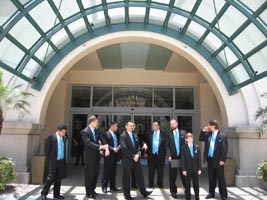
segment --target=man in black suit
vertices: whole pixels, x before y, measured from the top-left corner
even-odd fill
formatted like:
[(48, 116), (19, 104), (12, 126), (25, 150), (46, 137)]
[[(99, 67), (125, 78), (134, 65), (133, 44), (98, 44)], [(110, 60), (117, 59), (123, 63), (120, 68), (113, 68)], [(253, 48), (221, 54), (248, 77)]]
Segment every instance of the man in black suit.
[(155, 170), (157, 170), (157, 184), (159, 188), (163, 188), (163, 177), (164, 171), (166, 150), (165, 149), (165, 135), (160, 129), (160, 122), (154, 120), (153, 125), (153, 130), (149, 136), (148, 139), (148, 158), (149, 178), (149, 186), (150, 188), (154, 187), (154, 178)]
[(185, 177), (185, 190), (186, 200), (191, 200), (191, 195), (190, 191), (191, 179), (193, 180), (193, 186), (195, 194), (195, 200), (199, 200), (199, 177), (197, 176), (201, 175), (201, 169), (200, 152), (199, 147), (193, 143), (193, 134), (191, 133), (187, 133), (185, 137), (187, 144), (182, 147), (181, 152), (181, 164), (183, 172), (183, 174)]
[(219, 186), (219, 192), (222, 200), (226, 200), (228, 195), (226, 185), (224, 173), (224, 166), (226, 161), (228, 149), (228, 143), (226, 134), (225, 134), (219, 130), (219, 124), (217, 120), (210, 120), (207, 126), (203, 128), (203, 129), (200, 134), (199, 139), (201, 141), (205, 142), (204, 159), (205, 160), (207, 160), (208, 165), (209, 187), (209, 193), (206, 197), (206, 199), (215, 198), (216, 179), (218, 180)]
[(98, 119), (94, 116), (90, 116), (88, 120), (89, 125), (82, 131), (82, 136), (84, 143), (84, 148), (85, 170), (85, 182), (86, 196), (89, 198), (95, 199), (97, 194), (95, 191), (96, 186), (99, 173), (100, 163), (100, 150), (105, 150), (105, 156), (109, 156), (109, 152), (108, 145), (101, 145), (102, 140), (99, 133), (97, 129), (98, 125)]
[(120, 137), (120, 141), (122, 157), (123, 175), (122, 179), (124, 196), (126, 200), (131, 200), (133, 199), (130, 194), (130, 180), (132, 170), (137, 182), (140, 192), (144, 197), (146, 197), (152, 193), (152, 191), (148, 191), (145, 189), (144, 180), (143, 174), (140, 161), (141, 150), (137, 135), (133, 133), (134, 127), (134, 122), (130, 121), (126, 123), (126, 131), (123, 132)]
[(180, 129), (178, 129), (178, 123), (176, 119), (172, 119), (170, 122), (170, 126), (172, 130), (166, 135), (166, 151), (167, 157), (169, 161), (169, 186), (171, 194), (173, 198), (177, 198), (177, 187), (175, 183), (177, 178), (178, 170), (179, 167), (179, 171), (183, 186), (185, 186), (185, 178), (183, 175), (181, 166), (172, 166), (172, 164), (175, 161), (179, 162), (181, 158), (181, 148), (185, 143), (185, 131)]
[(110, 190), (115, 191), (119, 191), (116, 187), (116, 177), (117, 163), (119, 159), (120, 146), (119, 143), (118, 137), (116, 133), (118, 129), (118, 123), (116, 122), (111, 122), (109, 128), (109, 130), (104, 133), (103, 136), (103, 144), (107, 144), (109, 145), (110, 155), (106, 157), (104, 157), (104, 166), (102, 182), (102, 189), (103, 193), (107, 193), (107, 189), (109, 182), (110, 184)]
[(66, 153), (65, 141), (64, 137), (68, 128), (64, 125), (59, 125), (56, 133), (47, 137), (45, 141), (45, 154), (47, 170), (48, 174), (44, 183), (43, 188), (41, 192), (41, 198), (42, 200), (46, 200), (47, 199), (47, 195), (52, 184), (54, 183), (54, 198), (60, 199), (64, 199), (64, 197), (60, 195), (60, 193), (61, 181), (64, 169), (64, 160)]

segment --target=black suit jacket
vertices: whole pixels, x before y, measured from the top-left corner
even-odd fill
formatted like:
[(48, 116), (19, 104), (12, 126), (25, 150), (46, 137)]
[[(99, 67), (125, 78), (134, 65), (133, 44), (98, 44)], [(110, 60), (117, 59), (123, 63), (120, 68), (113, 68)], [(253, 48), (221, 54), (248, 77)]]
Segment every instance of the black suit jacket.
[[(213, 166), (218, 168), (220, 160), (221, 161), (226, 161), (228, 149), (228, 142), (226, 134), (222, 133), (224, 132), (219, 131), (216, 137), (215, 142), (214, 151), (213, 162)], [(208, 156), (209, 149), (212, 132), (207, 132), (201, 131), (199, 138), (199, 141), (201, 141), (205, 142), (204, 156), (204, 160), (207, 160)]]
[[(117, 148), (114, 146), (114, 142), (113, 137), (110, 131), (109, 130), (105, 132), (105, 134), (104, 132), (102, 137), (103, 143), (103, 144), (107, 144), (109, 145), (110, 155), (107, 157), (104, 158), (109, 158), (113, 157), (114, 159), (114, 157), (118, 158), (120, 151), (116, 153), (114, 152), (114, 148)], [(118, 144), (119, 146), (119, 139), (116, 133), (114, 133), (116, 136)]]
[(192, 157), (190, 150), (188, 145), (187, 144), (183, 146), (181, 150), (181, 166), (183, 171), (187, 171), (187, 173), (197, 173), (199, 169), (200, 171), (201, 169), (200, 153), (199, 146), (193, 144), (193, 149), (194, 157)]
[(177, 157), (177, 154), (174, 138), (173, 130), (169, 132), (166, 136), (166, 153), (168, 157), (172, 156), (172, 159), (180, 159), (181, 157), (181, 148), (185, 143), (185, 136), (186, 132), (184, 130), (178, 129), (179, 131), (180, 148), (180, 153)]
[[(159, 149), (158, 154), (159, 158), (164, 158), (165, 160), (166, 150), (166, 137), (165, 133), (160, 130), (159, 143)], [(149, 136), (148, 139), (148, 153), (149, 159), (152, 155), (153, 145), (153, 139), (154, 131), (152, 131)]]
[[(45, 181), (49, 171), (53, 171), (56, 170), (56, 166), (58, 149), (58, 144), (57, 137), (56, 133), (54, 133), (46, 138), (45, 143), (45, 147), (44, 151), (45, 157), (45, 165), (43, 177), (43, 181)], [(66, 137), (63, 137), (64, 147), (64, 160), (66, 157)]]
[(125, 131), (121, 134), (120, 139), (121, 151), (122, 161), (122, 165), (125, 167), (132, 167), (135, 163), (135, 161), (133, 159), (134, 155), (139, 154), (140, 157), (141, 155), (141, 150), (139, 142), (138, 137), (135, 133), (132, 133), (134, 138), (134, 141), (135, 145), (133, 145), (130, 137), (127, 131)]
[[(57, 134), (55, 133), (47, 137), (47, 139), (45, 141), (45, 156), (48, 162), (48, 165), (49, 169), (54, 168), (56, 165), (58, 151), (58, 147)], [(62, 137), (64, 144), (64, 158), (66, 158), (66, 141), (64, 137)]]
[(84, 150), (85, 160), (90, 161), (88, 162), (98, 159), (100, 160), (100, 143), (102, 143), (103, 142), (98, 130), (99, 129), (95, 129), (95, 134), (96, 140), (95, 142), (93, 134), (89, 126), (87, 126), (82, 132), (82, 138), (84, 142)]

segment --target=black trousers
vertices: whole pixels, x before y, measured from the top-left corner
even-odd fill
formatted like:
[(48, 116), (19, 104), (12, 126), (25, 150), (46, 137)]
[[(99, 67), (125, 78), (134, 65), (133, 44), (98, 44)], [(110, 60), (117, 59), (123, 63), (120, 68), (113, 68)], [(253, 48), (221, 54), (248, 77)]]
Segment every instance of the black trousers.
[(110, 188), (116, 188), (116, 178), (117, 164), (117, 160), (118, 160), (116, 155), (110, 155), (109, 157), (105, 157), (104, 160), (104, 166), (102, 182), (102, 186), (107, 187), (108, 187), (108, 184), (110, 184)]
[(62, 179), (64, 168), (64, 160), (57, 160), (55, 166), (49, 166), (48, 170), (48, 174), (45, 180), (41, 193), (43, 195), (47, 195), (49, 191), (52, 184), (54, 184), (54, 187), (53, 192), (54, 196), (59, 196), (60, 194), (61, 181)]
[(188, 172), (190, 173), (186, 172), (188, 173), (186, 177), (185, 175), (185, 192), (186, 200), (191, 200), (191, 194), (190, 190), (191, 186), (191, 180), (193, 180), (193, 186), (195, 195), (195, 199), (198, 200), (199, 200), (199, 181), (198, 172)]
[(218, 179), (219, 188), (219, 192), (221, 197), (227, 197), (228, 195), (227, 191), (225, 178), (224, 173), (224, 164), (223, 166), (215, 167), (213, 166), (213, 162), (212, 158), (208, 158), (208, 169), (209, 187), (209, 193), (213, 195), (215, 194), (215, 190), (217, 181)]
[(164, 157), (159, 157), (158, 155), (154, 155), (152, 154), (148, 159), (148, 167), (149, 171), (148, 175), (149, 181), (149, 186), (152, 187), (154, 186), (154, 178), (155, 172), (157, 169), (157, 183), (158, 187), (162, 188), (163, 186), (163, 177), (164, 173), (165, 159)]
[(85, 162), (85, 184), (86, 196), (88, 196), (93, 193), (96, 188), (97, 181), (98, 179), (100, 164), (100, 158), (98, 158), (94, 160), (90, 160), (86, 159)]
[(177, 187), (175, 183), (177, 178), (178, 172), (178, 170), (181, 178), (181, 179), (183, 187), (185, 187), (185, 177), (182, 172), (182, 168), (172, 168), (171, 166), (171, 162), (169, 162), (169, 188), (171, 193), (177, 193)]
[(76, 165), (78, 165), (81, 159), (82, 164), (84, 164), (84, 148), (80, 146), (77, 146), (76, 153)]
[(141, 166), (140, 161), (138, 161), (131, 167), (123, 165), (123, 175), (122, 177), (123, 191), (125, 198), (127, 198), (131, 197), (130, 192), (130, 184), (131, 174), (133, 171), (133, 174), (137, 183), (138, 186), (141, 194), (144, 194), (145, 190), (144, 179), (142, 170)]

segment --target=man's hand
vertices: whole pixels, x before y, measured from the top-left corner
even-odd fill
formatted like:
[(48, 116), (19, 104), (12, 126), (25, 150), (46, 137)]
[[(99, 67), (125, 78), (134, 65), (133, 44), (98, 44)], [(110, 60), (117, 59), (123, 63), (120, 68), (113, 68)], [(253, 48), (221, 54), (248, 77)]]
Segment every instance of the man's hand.
[(201, 173), (201, 170), (198, 170), (198, 175), (201, 175), (202, 171)]
[(208, 126), (205, 126), (202, 130), (202, 131), (206, 132), (210, 131), (209, 130)]
[(146, 151), (147, 151), (148, 147), (146, 143), (145, 142), (142, 148), (143, 149)]
[(108, 144), (104, 144), (106, 145), (102, 145), (99, 147), (103, 150), (109, 149), (108, 148)]
[(138, 162), (139, 159), (139, 155), (137, 153), (133, 158), (134, 161), (137, 162)]
[(186, 176), (187, 176), (187, 171), (183, 171), (183, 175)]
[(169, 156), (168, 159), (170, 162), (172, 160), (171, 156)]
[(105, 157), (108, 157), (110, 155), (110, 151), (109, 150), (105, 150)]
[(225, 162), (224, 161), (220, 161), (219, 164), (221, 166), (225, 165)]
[(117, 153), (118, 153), (118, 152), (121, 148), (120, 144), (118, 147), (113, 148), (114, 152)]

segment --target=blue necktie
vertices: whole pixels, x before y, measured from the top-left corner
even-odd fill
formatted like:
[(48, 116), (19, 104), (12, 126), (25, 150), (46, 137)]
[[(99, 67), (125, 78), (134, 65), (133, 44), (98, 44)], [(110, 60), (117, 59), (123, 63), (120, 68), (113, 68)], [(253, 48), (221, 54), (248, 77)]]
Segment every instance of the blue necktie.
[(158, 140), (159, 140), (157, 132), (155, 131), (153, 135), (153, 140), (152, 153), (154, 154), (158, 154)]
[(96, 141), (95, 129), (91, 129), (93, 134), (94, 139), (95, 143)]
[(115, 134), (115, 133), (112, 132), (113, 141), (114, 143), (114, 147), (117, 147), (118, 145), (117, 138)]
[(193, 145), (190, 145), (190, 152), (192, 157), (194, 157), (193, 149)]
[(215, 134), (213, 134), (212, 133), (211, 138), (209, 149), (208, 157), (213, 157), (214, 152), (215, 140)]
[(178, 156), (180, 153), (180, 147), (179, 149), (180, 144), (178, 131), (175, 131), (174, 137), (175, 141), (175, 143), (177, 154)]
[(64, 158), (64, 143), (62, 137), (59, 137), (58, 150), (58, 155), (57, 159), (60, 160)]
[(131, 134), (129, 134), (133, 145), (133, 147), (135, 147), (134, 138), (133, 137), (133, 133)]

